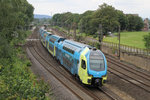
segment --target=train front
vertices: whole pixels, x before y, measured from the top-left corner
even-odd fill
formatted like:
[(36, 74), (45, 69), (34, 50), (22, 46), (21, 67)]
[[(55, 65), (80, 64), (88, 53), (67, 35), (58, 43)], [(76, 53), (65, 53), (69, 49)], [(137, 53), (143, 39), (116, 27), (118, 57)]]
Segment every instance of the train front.
[(107, 78), (107, 62), (105, 57), (103, 53), (99, 50), (90, 50), (88, 57), (89, 60), (87, 62), (88, 68), (87, 72), (88, 70), (88, 75), (92, 77), (90, 78), (92, 79), (88, 80), (91, 84), (92, 85), (97, 86), (101, 86), (106, 82)]

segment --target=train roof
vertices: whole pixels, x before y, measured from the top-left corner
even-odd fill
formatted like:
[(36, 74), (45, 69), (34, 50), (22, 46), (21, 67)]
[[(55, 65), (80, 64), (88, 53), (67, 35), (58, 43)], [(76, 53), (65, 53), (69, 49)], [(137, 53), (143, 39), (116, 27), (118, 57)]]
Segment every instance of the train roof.
[(88, 46), (88, 45), (74, 41), (70, 40), (66, 40), (63, 42), (65, 42), (71, 45), (75, 46), (79, 48), (83, 48), (87, 46)]
[(48, 36), (52, 35), (52, 33), (51, 32), (47, 32)]
[(62, 45), (74, 51), (80, 52), (83, 48), (87, 47), (88, 45), (77, 42), (70, 40), (64, 40), (64, 45)]
[(52, 35), (52, 37), (59, 39), (60, 38), (64, 38), (64, 39), (66, 38), (56, 35)]

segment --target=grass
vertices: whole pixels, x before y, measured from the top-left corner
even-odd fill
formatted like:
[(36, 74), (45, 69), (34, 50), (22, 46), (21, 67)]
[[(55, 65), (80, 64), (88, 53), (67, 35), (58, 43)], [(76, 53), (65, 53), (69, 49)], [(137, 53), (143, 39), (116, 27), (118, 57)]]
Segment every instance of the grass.
[[(139, 48), (146, 49), (145, 44), (143, 38), (144, 40), (144, 35), (146, 35), (150, 32), (138, 31), (140, 32), (121, 32), (121, 44), (134, 47)], [(118, 33), (114, 33), (115, 36), (111, 37), (109, 36), (104, 38), (103, 41), (117, 43), (119, 43), (118, 36), (117, 38)], [(84, 37), (90, 37), (98, 40), (98, 37), (97, 37), (93, 35), (88, 35), (85, 33), (81, 33), (80, 32), (80, 36)], [(64, 28), (56, 27), (59, 28), (60, 31), (64, 30)], [(76, 30), (77, 34), (79, 32), (79, 30)], [(73, 30), (70, 30), (70, 32), (73, 32)], [(79, 34), (76, 35), (78, 35), (79, 37)]]
[[(141, 31), (139, 32), (121, 32), (121, 37), (120, 41), (121, 39), (121, 44), (135, 47), (145, 49), (146, 48), (144, 42), (143, 38), (144, 40), (144, 35), (146, 35), (150, 32), (145, 32)], [(119, 43), (118, 37), (116, 36), (117, 34), (116, 32), (114, 37), (106, 37), (102, 40), (108, 42)]]

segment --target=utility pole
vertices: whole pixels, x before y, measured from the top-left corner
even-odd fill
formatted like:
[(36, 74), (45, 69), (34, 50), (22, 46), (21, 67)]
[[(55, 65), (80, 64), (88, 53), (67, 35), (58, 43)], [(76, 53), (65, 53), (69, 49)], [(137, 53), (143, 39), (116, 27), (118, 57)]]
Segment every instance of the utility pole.
[(98, 33), (99, 37), (99, 41), (100, 45), (99, 44), (100, 51), (102, 49), (102, 45), (103, 35), (102, 28), (102, 24), (99, 24), (99, 35)]
[(119, 44), (118, 48), (119, 52), (118, 56), (120, 60), (120, 26), (119, 24), (119, 29), (118, 34)]
[(70, 31), (71, 25), (68, 24), (67, 27), (68, 25), (68, 34), (70, 34)]
[(76, 23), (73, 24), (74, 34), (74, 40), (76, 40)]

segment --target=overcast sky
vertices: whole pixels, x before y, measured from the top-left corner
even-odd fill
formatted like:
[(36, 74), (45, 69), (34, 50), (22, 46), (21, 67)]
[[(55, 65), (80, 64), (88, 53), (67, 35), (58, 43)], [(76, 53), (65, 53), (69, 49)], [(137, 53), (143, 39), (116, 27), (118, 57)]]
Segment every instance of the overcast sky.
[(130, 14), (128, 13), (139, 14), (140, 17), (146, 18), (150, 18), (150, 0), (26, 0), (34, 6), (35, 10), (34, 9), (34, 14), (38, 14), (53, 15), (57, 13), (68, 12), (68, 11), (74, 13), (80, 13), (80, 14), (88, 10), (96, 10), (100, 4), (106, 3), (113, 6), (114, 7), (119, 10), (121, 10), (125, 13)]

